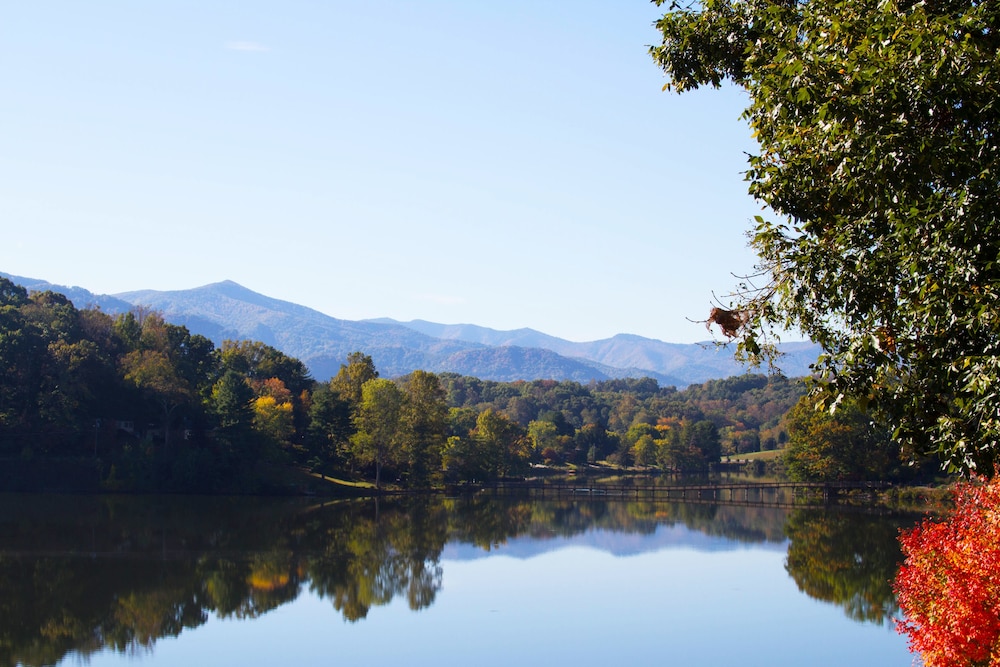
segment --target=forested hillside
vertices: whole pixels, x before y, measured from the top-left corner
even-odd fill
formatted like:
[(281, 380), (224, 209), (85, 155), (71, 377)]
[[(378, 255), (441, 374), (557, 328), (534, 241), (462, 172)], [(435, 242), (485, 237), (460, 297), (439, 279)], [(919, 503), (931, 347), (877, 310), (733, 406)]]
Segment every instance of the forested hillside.
[(779, 446), (785, 439), (782, 418), (804, 392), (802, 381), (756, 375), (714, 381), (679, 391), (648, 378), (583, 383), (551, 380), (500, 382), (451, 373), (436, 374), (420, 370), (394, 379), (383, 378), (371, 357), (361, 351), (348, 355), (329, 382), (316, 381), (301, 361), (259, 341), (225, 341), (218, 348), (209, 340), (142, 308), (113, 316), (96, 309), (77, 309), (65, 296), (51, 292), (31, 292), (0, 277), (0, 456), (5, 460), (0, 486), (27, 490), (71, 486), (87, 489), (150, 491), (268, 492), (282, 490), (284, 471), (303, 468), (376, 482), (412, 487), (434, 486), (447, 481), (484, 480), (526, 473), (532, 465), (580, 466), (597, 462), (672, 470), (705, 470), (723, 456)]

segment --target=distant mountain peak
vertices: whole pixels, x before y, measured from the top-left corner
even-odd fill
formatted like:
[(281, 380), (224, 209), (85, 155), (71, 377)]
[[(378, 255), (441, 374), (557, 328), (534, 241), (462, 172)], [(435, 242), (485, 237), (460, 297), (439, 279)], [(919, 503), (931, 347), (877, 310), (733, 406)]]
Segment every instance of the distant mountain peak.
[(114, 296), (137, 305), (147, 305), (161, 310), (166, 314), (194, 313), (203, 314), (218, 311), (221, 306), (220, 299), (228, 305), (222, 310), (229, 311), (234, 308), (242, 311), (249, 307), (262, 314), (266, 312), (296, 312), (300, 314), (311, 313), (327, 317), (310, 308), (264, 295), (231, 280), (225, 280), (185, 290), (171, 290), (167, 291), (145, 290), (121, 293)]
[(215, 294), (239, 301), (244, 301), (260, 305), (271, 305), (282, 302), (279, 300), (254, 291), (232, 280), (226, 280), (209, 284), (196, 288), (190, 291), (206, 294)]
[[(386, 318), (358, 321), (339, 320), (307, 307), (261, 294), (229, 279), (186, 290), (128, 292), (111, 296), (97, 296), (81, 288), (68, 288), (0, 273), (9, 279), (32, 290), (50, 290), (65, 294), (79, 309), (97, 304), (108, 313), (126, 312), (135, 306), (146, 306), (162, 312), (167, 320), (187, 327), (193, 333), (204, 335), (219, 345), (226, 339), (261, 341), (303, 361), (320, 381), (333, 376), (351, 352), (360, 351), (370, 354), (384, 377), (395, 377), (419, 369), (434, 372), (448, 371), (487, 379), (570, 379), (582, 382), (615, 377), (653, 377), (663, 385), (683, 386), (745, 373), (747, 369), (713, 344), (674, 344), (631, 334), (619, 334), (605, 340), (577, 343), (527, 328), (505, 331), (469, 324), (445, 325), (416, 319), (406, 323)], [(806, 375), (818, 356), (818, 347), (810, 343), (782, 344), (781, 349), (789, 353), (779, 361), (782, 369), (789, 376)]]
[(227, 294), (233, 293), (238, 294), (259, 294), (232, 280), (227, 279), (222, 281), (208, 284), (194, 289), (200, 291), (212, 291)]
[(175, 295), (197, 293), (210, 293), (219, 294), (236, 297), (255, 296), (263, 297), (264, 296), (253, 291), (234, 281), (228, 279), (221, 281), (207, 284), (187, 289), (165, 290), (139, 290), (120, 293), (129, 295), (138, 294), (148, 294)]

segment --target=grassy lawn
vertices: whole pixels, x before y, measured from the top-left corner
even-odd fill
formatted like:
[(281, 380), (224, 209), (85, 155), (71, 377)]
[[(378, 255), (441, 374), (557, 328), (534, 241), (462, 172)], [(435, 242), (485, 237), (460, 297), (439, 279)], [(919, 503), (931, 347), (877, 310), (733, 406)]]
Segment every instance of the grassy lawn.
[(780, 449), (772, 450), (758, 452), (746, 453), (732, 456), (731, 459), (734, 460), (738, 459), (743, 460), (756, 460), (769, 461), (779, 459), (782, 455), (784, 450)]
[(335, 478), (329, 475), (324, 476), (319, 473), (311, 472), (309, 474), (312, 478), (347, 487), (367, 489), (371, 489), (375, 488), (374, 482), (362, 481), (353, 481)]
[(293, 474), (303, 489), (311, 489), (325, 495), (331, 493), (338, 495), (342, 494), (349, 495), (375, 490), (374, 482), (344, 479), (302, 469), (296, 469)]

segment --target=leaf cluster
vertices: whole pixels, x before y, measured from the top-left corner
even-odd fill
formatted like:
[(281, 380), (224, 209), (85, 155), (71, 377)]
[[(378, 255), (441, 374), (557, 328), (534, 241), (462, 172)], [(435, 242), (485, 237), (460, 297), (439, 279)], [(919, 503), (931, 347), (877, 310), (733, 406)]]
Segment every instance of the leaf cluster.
[(895, 580), (895, 589), (905, 618), (897, 623), (899, 630), (907, 635), (912, 650), (920, 653), (926, 667), (996, 665), (1000, 660), (1000, 584), (996, 575), (1000, 566), (1000, 550), (996, 538), (1000, 528), (1000, 482), (995, 478), (986, 484), (981, 481), (962, 483), (957, 487), (955, 509), (946, 520), (929, 519), (900, 537), (905, 560)]

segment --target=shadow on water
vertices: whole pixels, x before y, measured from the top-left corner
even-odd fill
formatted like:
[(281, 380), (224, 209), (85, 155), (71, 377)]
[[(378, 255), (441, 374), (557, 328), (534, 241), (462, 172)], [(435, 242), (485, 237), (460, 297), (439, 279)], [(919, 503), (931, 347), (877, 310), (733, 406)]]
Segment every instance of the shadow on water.
[[(149, 650), (158, 640), (204, 624), (210, 617), (252, 619), (293, 600), (306, 589), (329, 602), (348, 622), (362, 621), (370, 610), (400, 597), (415, 611), (432, 605), (442, 585), (442, 551), (450, 544), (486, 552), (516, 539), (531, 542), (535, 553), (558, 547), (561, 539), (597, 532), (619, 540), (654, 535), (664, 527), (682, 527), (695, 536), (746, 543), (788, 543), (787, 571), (805, 594), (843, 606), (851, 619), (882, 623), (896, 611), (890, 583), (900, 558), (896, 537), (900, 524), (910, 522), (897, 516), (656, 502), (552, 500), (538, 501), (483, 497), (394, 499), (313, 503), (302, 499), (1, 496), (0, 509), (0, 665), (52, 665), (72, 652), (84, 657), (106, 648), (125, 653)], [(653, 539), (644, 549), (663, 548)]]

